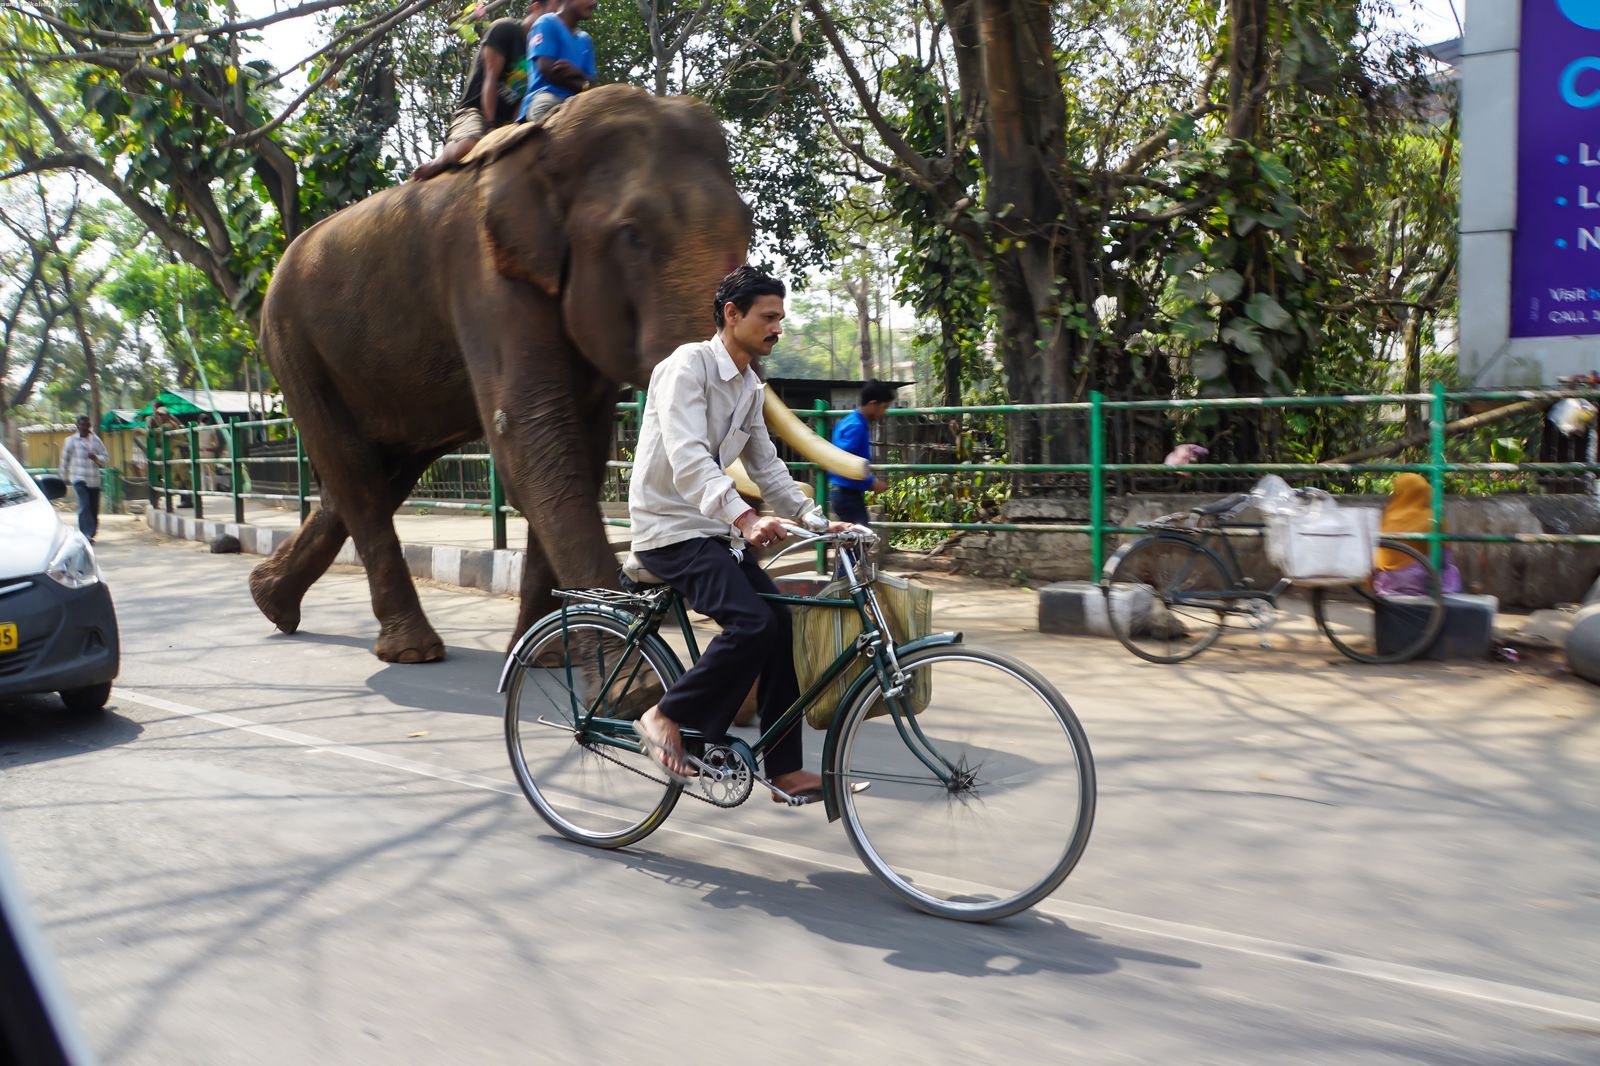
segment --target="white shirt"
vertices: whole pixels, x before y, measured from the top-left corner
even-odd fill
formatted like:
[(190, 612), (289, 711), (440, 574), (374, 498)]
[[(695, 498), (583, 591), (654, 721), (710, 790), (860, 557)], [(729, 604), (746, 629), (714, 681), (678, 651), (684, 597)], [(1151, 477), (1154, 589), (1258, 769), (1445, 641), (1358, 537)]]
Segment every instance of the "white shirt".
[(733, 522), (749, 508), (724, 469), (738, 457), (773, 512), (801, 519), (822, 513), (802, 494), (774, 448), (763, 417), (763, 386), (751, 368), (740, 371), (717, 335), (708, 341), (680, 346), (653, 370), (628, 492), (633, 550), (647, 550), (705, 537), (739, 538)]
[(92, 431), (87, 437), (80, 437), (75, 430), (63, 445), (60, 467), (63, 479), (70, 484), (81, 481), (90, 487), (97, 488), (101, 485), (101, 464), (109, 462), (109, 455), (101, 440)]

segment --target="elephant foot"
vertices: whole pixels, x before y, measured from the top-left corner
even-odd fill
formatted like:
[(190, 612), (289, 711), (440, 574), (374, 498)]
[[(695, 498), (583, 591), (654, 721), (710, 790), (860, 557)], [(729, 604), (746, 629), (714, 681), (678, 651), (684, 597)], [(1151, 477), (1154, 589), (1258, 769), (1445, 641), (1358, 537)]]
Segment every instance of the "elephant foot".
[(393, 628), (383, 627), (372, 651), (381, 661), (404, 664), (413, 664), (437, 661), (445, 659), (445, 650), (442, 640), (427, 622), (423, 621)]
[(269, 569), (271, 562), (258, 565), (251, 571), (248, 582), (252, 597), (258, 608), (282, 633), (292, 634), (297, 631), (300, 619), (300, 606), (297, 598), (291, 602), (286, 602), (286, 597), (282, 596), (274, 572)]

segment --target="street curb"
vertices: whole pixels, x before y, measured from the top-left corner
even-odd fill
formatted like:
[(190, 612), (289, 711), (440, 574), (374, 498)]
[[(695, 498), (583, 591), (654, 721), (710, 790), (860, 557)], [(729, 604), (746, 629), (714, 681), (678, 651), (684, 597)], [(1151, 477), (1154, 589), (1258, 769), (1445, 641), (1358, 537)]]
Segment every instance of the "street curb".
[[(405, 561), (412, 576), (499, 594), (515, 594), (520, 590), (524, 553), (512, 550), (479, 549), (407, 543), (403, 547)], [(152, 509), (146, 512), (147, 525), (156, 533), (172, 538), (206, 543), (224, 533), (239, 539), (241, 553), (268, 556), (291, 537), (295, 531), (202, 519)], [(336, 564), (362, 566), (353, 542), (347, 540), (334, 560)]]

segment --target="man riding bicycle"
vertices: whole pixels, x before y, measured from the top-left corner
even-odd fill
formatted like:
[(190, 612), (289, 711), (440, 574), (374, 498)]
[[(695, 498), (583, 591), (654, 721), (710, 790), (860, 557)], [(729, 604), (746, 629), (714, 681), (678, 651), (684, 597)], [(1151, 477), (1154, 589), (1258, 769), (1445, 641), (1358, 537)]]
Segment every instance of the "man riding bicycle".
[[(777, 589), (743, 545), (762, 547), (786, 540), (784, 525), (777, 517), (762, 517), (744, 502), (724, 468), (740, 457), (770, 507), (817, 532), (847, 530), (849, 523), (831, 522), (801, 493), (772, 444), (762, 415), (762, 385), (754, 369), (781, 337), (786, 290), (782, 282), (745, 265), (727, 276), (717, 290), (712, 313), (718, 332), (708, 341), (681, 346), (653, 370), (628, 494), (634, 553), (641, 563), (682, 595), (691, 608), (713, 618), (723, 629), (700, 658), (635, 725), (644, 748), (663, 769), (681, 780), (695, 772), (684, 753), (680, 727), (690, 727), (711, 738), (725, 734), (757, 676), (760, 723), (764, 732), (798, 699), (788, 607), (758, 597)], [(791, 797), (820, 795), (821, 776), (802, 769), (801, 734), (793, 728), (764, 754), (767, 783)]]

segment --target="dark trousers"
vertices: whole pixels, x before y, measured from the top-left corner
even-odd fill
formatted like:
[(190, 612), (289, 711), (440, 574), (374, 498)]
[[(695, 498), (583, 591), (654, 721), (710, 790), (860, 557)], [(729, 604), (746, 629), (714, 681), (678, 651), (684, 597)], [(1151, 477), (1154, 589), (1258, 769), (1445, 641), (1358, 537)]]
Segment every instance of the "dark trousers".
[[(680, 726), (696, 729), (711, 739), (725, 735), (752, 684), (759, 675), (758, 702), (763, 735), (799, 696), (792, 654), (792, 625), (788, 606), (759, 599), (757, 592), (776, 593), (775, 584), (760, 568), (749, 549), (741, 562), (733, 556), (726, 540), (699, 538), (664, 547), (636, 552), (643, 565), (680, 593), (691, 608), (709, 616), (723, 629), (707, 646), (698, 661), (672, 686), (659, 703), (661, 713)], [(764, 753), (764, 766), (769, 779), (802, 768), (802, 737), (796, 724)]]
[(865, 503), (863, 490), (834, 486), (830, 493), (830, 504), (833, 512), (838, 520), (865, 525), (870, 525), (870, 517)]
[(100, 487), (89, 487), (86, 482), (80, 480), (73, 483), (77, 504), (78, 527), (85, 537), (93, 540), (97, 533)]

